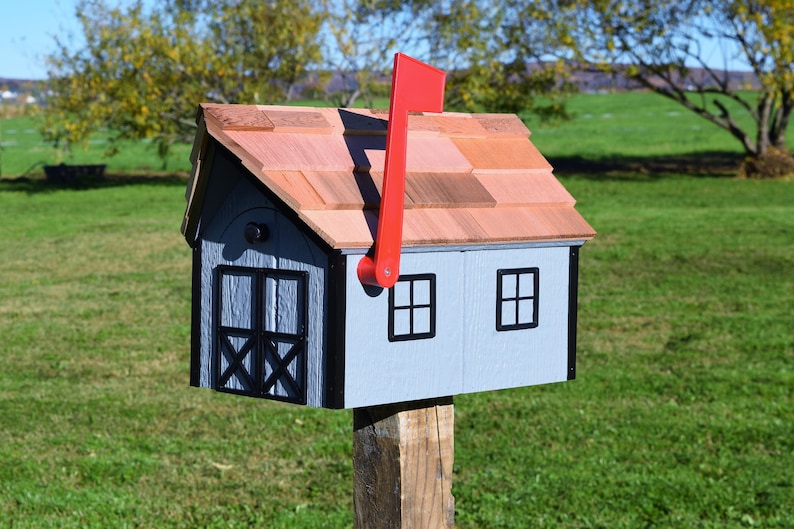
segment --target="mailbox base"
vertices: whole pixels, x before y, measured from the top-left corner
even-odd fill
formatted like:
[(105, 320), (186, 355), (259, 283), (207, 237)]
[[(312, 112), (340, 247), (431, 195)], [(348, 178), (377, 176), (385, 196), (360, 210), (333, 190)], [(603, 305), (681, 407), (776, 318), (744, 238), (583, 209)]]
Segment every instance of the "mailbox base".
[(450, 529), (454, 526), (454, 499), (451, 493), (451, 483), (454, 454), (454, 412), (452, 397), (354, 409), (354, 491), (355, 529), (378, 529), (386, 527), (397, 529), (419, 528)]

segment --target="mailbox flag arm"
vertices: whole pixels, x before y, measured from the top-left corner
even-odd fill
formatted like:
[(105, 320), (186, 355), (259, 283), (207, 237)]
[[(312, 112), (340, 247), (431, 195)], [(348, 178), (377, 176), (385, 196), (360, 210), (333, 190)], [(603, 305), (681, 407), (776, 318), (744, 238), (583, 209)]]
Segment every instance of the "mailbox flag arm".
[(445, 72), (401, 53), (396, 53), (394, 63), (386, 144), (384, 178), (373, 255), (366, 255), (359, 263), (357, 270), (358, 277), (363, 284), (388, 288), (395, 284), (399, 276), (400, 255), (402, 244), (402, 232), (407, 151), (408, 115), (409, 111), (443, 112)]

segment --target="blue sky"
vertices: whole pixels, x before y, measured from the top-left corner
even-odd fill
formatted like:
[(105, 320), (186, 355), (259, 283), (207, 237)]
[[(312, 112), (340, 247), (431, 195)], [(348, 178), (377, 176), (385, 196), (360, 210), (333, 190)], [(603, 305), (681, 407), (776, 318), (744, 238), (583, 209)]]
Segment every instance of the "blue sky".
[(74, 30), (77, 24), (74, 14), (75, 0), (6, 0), (0, 9), (0, 77), (28, 79), (46, 79), (46, 67), (42, 57), (54, 49), (54, 35), (67, 31)]
[[(61, 35), (74, 32), (78, 25), (75, 15), (75, 4), (77, 0), (5, 0), (0, 8), (0, 78), (35, 79), (46, 79), (47, 72), (43, 57), (54, 50), (54, 35)], [(713, 49), (710, 58), (715, 66), (721, 66), (719, 51)]]

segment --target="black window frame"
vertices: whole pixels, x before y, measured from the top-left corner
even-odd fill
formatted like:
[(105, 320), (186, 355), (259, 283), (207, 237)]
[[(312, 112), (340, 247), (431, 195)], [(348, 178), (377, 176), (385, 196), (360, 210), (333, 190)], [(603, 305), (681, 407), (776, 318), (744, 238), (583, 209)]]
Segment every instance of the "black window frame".
[[(536, 328), (539, 326), (539, 294), (540, 272), (538, 267), (502, 269), (497, 270), (496, 317), (496, 331), (509, 331)], [(514, 324), (503, 324), (503, 309), (505, 302), (515, 303)], [(522, 322), (520, 318), (521, 312), (519, 308), (522, 301), (532, 300), (532, 320)], [(521, 296), (521, 276), (531, 276), (533, 283), (532, 296)], [(515, 292), (504, 293), (504, 279), (508, 276), (515, 277)]]
[[(388, 289), (388, 341), (395, 342), (435, 338), (436, 331), (436, 274), (421, 274), (401, 275), (394, 287)], [(414, 319), (415, 311), (421, 309), (429, 309), (429, 329), (425, 332), (414, 332)], [(409, 311), (409, 333), (395, 334), (395, 311)], [(415, 284), (425, 281), (429, 282), (429, 303), (415, 304)], [(409, 283), (409, 305), (395, 305), (395, 288), (402, 283)]]

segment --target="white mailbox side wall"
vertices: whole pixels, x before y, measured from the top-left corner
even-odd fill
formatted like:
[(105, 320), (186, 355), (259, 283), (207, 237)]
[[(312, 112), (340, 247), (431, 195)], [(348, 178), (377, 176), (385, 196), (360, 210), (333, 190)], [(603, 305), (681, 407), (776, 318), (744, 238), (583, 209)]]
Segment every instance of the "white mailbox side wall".
[(401, 258), (400, 275), (436, 273), (436, 335), (432, 338), (394, 342), (388, 341), (388, 290), (362, 286), (355, 271), (362, 256), (347, 256), (345, 347), (344, 406), (350, 408), (454, 395), (462, 391), (464, 377), (462, 355), (464, 344), (463, 322), (465, 306), (463, 283), (464, 263), (461, 252), (436, 252), (432, 253), (404, 253)]
[[(436, 333), (434, 338), (395, 342), (388, 341), (388, 290), (381, 290), (375, 295), (366, 291), (356, 276), (356, 268), (361, 256), (348, 256), (346, 285), (345, 368), (344, 404), (348, 408), (563, 381), (568, 379), (569, 299), (570, 246), (554, 246), (517, 249), (442, 251), (422, 253), (404, 252), (401, 261), (401, 275), (432, 273), (436, 275)], [(534, 328), (496, 331), (497, 270), (537, 268), (539, 277), (538, 300), (538, 326)]]
[[(466, 252), (466, 259), (466, 340), (463, 393), (509, 388), (564, 381), (568, 379), (568, 316), (570, 247), (548, 247), (543, 248)], [(512, 270), (538, 267), (539, 288), (537, 293), (538, 326), (534, 328), (496, 331), (497, 269)]]
[[(213, 356), (217, 339), (215, 324), (217, 316), (214, 296), (217, 295), (217, 269), (220, 265), (308, 272), (306, 334), (306, 396), (308, 405), (318, 407), (324, 406), (325, 372), (325, 334), (324, 315), (327, 305), (326, 286), (327, 278), (327, 256), (308, 238), (245, 178), (241, 178), (228, 197), (209, 221), (207, 228), (201, 230), (200, 366), (199, 386), (215, 389), (218, 374)], [(244, 228), (250, 222), (266, 224), (270, 232), (267, 242), (252, 245), (244, 239)], [(230, 314), (251, 303), (246, 292), (234, 292), (228, 308)], [(287, 327), (291, 322), (282, 322)]]

